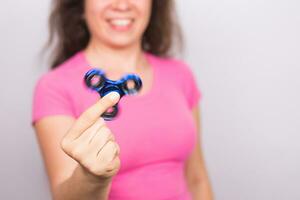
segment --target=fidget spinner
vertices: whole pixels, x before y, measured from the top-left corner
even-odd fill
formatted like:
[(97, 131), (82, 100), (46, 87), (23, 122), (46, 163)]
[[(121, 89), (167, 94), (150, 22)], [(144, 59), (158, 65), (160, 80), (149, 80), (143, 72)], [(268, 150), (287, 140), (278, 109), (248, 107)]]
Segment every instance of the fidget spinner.
[[(127, 74), (125, 75), (120, 79), (116, 81), (111, 80), (106, 77), (104, 71), (103, 71), (99, 69), (92, 69), (85, 73), (84, 80), (87, 87), (94, 91), (98, 92), (101, 98), (111, 92), (118, 92), (120, 96), (120, 100), (124, 95), (134, 95), (139, 92), (142, 86), (142, 82), (139, 76), (138, 76), (134, 74)], [(108, 109), (101, 115), (105, 120), (109, 121), (116, 117), (118, 113), (118, 103), (111, 108), (112, 110)]]

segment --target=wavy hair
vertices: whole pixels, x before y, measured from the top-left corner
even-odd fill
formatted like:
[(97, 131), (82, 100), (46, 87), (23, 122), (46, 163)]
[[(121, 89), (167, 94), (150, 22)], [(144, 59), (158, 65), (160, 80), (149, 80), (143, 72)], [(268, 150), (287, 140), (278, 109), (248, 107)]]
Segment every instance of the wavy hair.
[[(86, 23), (82, 16), (84, 13), (84, 0), (53, 0), (49, 21), (49, 37), (46, 44), (46, 48), (52, 47), (50, 54), (50, 65), (52, 70), (79, 51), (86, 47), (90, 39), (90, 34)], [(166, 57), (171, 56), (173, 50), (181, 50), (183, 45), (181, 29), (177, 21), (177, 16), (175, 10), (174, 0), (152, 0), (152, 9), (149, 23), (143, 35), (142, 42), (142, 49), (145, 51), (161, 57)]]

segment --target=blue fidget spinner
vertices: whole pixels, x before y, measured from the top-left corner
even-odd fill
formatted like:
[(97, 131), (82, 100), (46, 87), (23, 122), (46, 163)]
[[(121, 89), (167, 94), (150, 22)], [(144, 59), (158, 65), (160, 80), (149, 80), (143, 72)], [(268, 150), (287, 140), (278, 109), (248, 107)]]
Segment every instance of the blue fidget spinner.
[[(108, 94), (109, 93), (114, 91), (119, 93), (120, 97), (120, 99), (125, 95), (133, 95), (137, 93), (141, 90), (142, 84), (140, 77), (134, 74), (128, 74), (124, 76), (119, 80), (115, 81), (106, 78), (105, 74), (102, 70), (98, 69), (92, 69), (85, 73), (84, 79), (85, 83), (88, 87), (89, 88), (98, 92), (101, 97), (101, 98)], [(109, 109), (100, 116), (104, 118), (104, 119), (108, 121), (113, 119), (113, 118), (117, 116), (118, 112), (118, 103), (112, 107), (112, 111), (109, 111)]]

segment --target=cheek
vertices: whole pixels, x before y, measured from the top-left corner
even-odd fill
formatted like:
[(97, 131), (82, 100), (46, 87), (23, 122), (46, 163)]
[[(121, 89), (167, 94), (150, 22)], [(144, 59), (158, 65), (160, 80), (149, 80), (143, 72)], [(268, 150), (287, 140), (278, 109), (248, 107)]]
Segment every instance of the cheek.
[(84, 4), (85, 11), (85, 15), (87, 19), (87, 20), (92, 21), (90, 22), (95, 21), (101, 19), (101, 13), (103, 13), (107, 6), (109, 1), (89, 0), (85, 0), (85, 6)]
[(149, 16), (151, 13), (152, 4), (152, 0), (134, 0), (135, 2), (136, 7), (139, 11), (142, 16)]
[(137, 11), (138, 9), (139, 16), (139, 20), (141, 24), (141, 25), (146, 26), (147, 26), (148, 23), (150, 19), (152, 7), (152, 0), (132, 0), (136, 2), (135, 4)]
[(101, 0), (85, 0), (84, 5), (86, 9), (100, 11), (102, 10), (110, 4), (110, 1), (104, 0), (105, 1)]

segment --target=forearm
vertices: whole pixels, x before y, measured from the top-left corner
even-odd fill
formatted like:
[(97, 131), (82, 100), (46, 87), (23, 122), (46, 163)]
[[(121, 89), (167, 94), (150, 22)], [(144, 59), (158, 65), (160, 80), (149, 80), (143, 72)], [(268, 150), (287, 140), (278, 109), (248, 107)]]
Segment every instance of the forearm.
[(108, 198), (109, 191), (110, 187), (110, 182), (109, 180), (101, 181), (89, 176), (85, 170), (79, 165), (78, 165), (71, 177), (67, 179), (52, 190), (54, 200), (107, 200)]
[(213, 200), (213, 193), (210, 184), (208, 180), (201, 180), (190, 184), (189, 187), (190, 193), (191, 191), (192, 199), (195, 200)]

